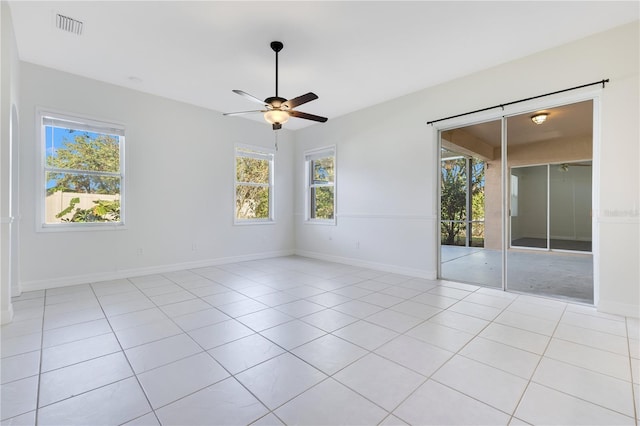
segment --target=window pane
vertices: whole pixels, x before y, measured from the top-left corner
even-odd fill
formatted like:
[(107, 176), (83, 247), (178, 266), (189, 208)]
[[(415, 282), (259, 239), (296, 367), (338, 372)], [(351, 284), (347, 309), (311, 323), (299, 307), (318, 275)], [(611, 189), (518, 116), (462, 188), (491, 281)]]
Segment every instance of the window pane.
[(251, 158), (238, 156), (236, 159), (236, 178), (237, 182), (256, 183), (269, 184), (269, 160)]
[(120, 171), (120, 137), (116, 136), (51, 126), (45, 126), (46, 162), (46, 167), (91, 171), (116, 172)]
[(120, 222), (120, 178), (107, 176), (91, 176), (82, 174), (60, 173), (47, 173), (47, 191), (45, 201), (45, 223), (80, 222)]
[(269, 214), (269, 187), (260, 187), (245, 185), (236, 185), (236, 219), (269, 219), (270, 215)]
[(334, 183), (334, 164), (333, 157), (327, 157), (311, 161), (312, 184)]
[[(467, 220), (466, 204), (467, 196), (466, 159), (462, 158), (443, 160), (441, 170), (441, 217), (443, 221), (462, 221)], [(459, 227), (450, 224), (450, 232)], [(453, 238), (455, 236), (450, 236), (449, 239)]]
[(311, 188), (311, 219), (334, 219), (334, 186), (325, 186), (323, 187), (319, 187)]

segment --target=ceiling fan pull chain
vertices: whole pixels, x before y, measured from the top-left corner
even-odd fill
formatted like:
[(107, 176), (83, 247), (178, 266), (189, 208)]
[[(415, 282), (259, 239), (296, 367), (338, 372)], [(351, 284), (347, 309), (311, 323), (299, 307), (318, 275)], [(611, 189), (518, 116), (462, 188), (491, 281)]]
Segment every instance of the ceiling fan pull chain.
[(277, 153), (278, 150), (278, 134), (279, 132), (277, 131), (272, 132), (275, 134), (275, 149)]

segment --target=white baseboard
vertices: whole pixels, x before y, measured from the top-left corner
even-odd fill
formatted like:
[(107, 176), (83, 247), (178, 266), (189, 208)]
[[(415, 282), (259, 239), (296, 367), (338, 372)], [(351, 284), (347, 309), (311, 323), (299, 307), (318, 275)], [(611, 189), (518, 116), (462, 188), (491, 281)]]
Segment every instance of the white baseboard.
[(283, 251), (256, 253), (244, 255), (211, 259), (180, 263), (145, 267), (111, 271), (41, 280), (26, 281), (21, 283), (21, 288), (22, 292), (32, 291), (77, 285), (139, 276), (170, 272), (188, 269), (194, 269), (225, 264), (264, 259), (276, 257), (289, 256), (295, 254), (293, 250), (281, 250)]
[(0, 324), (6, 324), (10, 323), (13, 319), (13, 306), (10, 304), (7, 309), (3, 309), (0, 314)]
[(631, 304), (615, 302), (608, 301), (600, 299), (598, 303), (597, 310), (600, 312), (617, 315), (636, 318), (640, 318), (640, 306), (636, 304)]
[(435, 280), (437, 277), (437, 272), (432, 270), (426, 270), (410, 268), (400, 266), (368, 261), (360, 259), (337, 256), (322, 253), (300, 250), (296, 250), (294, 254), (301, 256), (354, 266), (362, 267), (386, 272), (398, 274), (431, 280)]

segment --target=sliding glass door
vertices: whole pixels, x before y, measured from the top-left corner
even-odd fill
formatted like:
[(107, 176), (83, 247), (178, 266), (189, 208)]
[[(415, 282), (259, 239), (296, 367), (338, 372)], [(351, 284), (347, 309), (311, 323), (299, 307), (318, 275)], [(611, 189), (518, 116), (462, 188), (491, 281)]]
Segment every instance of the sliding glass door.
[(441, 232), (439, 277), (444, 279), (593, 303), (592, 218), (592, 191), (593, 101), (587, 101), (544, 110), (546, 121), (539, 124), (532, 120), (533, 112), (441, 132), (440, 228)]

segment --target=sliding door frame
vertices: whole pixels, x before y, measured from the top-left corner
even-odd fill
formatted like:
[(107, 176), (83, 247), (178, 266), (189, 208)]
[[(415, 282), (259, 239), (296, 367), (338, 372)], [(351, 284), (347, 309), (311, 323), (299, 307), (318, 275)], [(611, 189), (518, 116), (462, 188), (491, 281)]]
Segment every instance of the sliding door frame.
[(433, 124), (433, 136), (435, 141), (436, 153), (434, 160), (437, 187), (436, 196), (436, 216), (435, 227), (436, 243), (437, 278), (442, 280), (441, 245), (440, 231), (441, 221), (441, 185), (440, 181), (441, 155), (441, 134), (445, 131), (487, 122), (501, 120), (502, 131), (501, 140), (501, 189), (502, 193), (501, 220), (501, 228), (502, 253), (501, 257), (502, 277), (502, 291), (509, 291), (507, 284), (507, 251), (510, 246), (508, 217), (509, 195), (506, 190), (508, 186), (507, 180), (509, 171), (507, 160), (507, 120), (511, 117), (584, 101), (592, 101), (593, 115), (592, 144), (592, 224), (593, 288), (593, 294), (594, 306), (598, 306), (600, 290), (599, 221), (600, 189), (601, 115), (601, 104), (602, 88), (594, 86), (574, 91), (546, 97), (507, 106), (500, 110), (483, 112), (472, 115), (454, 118)]

